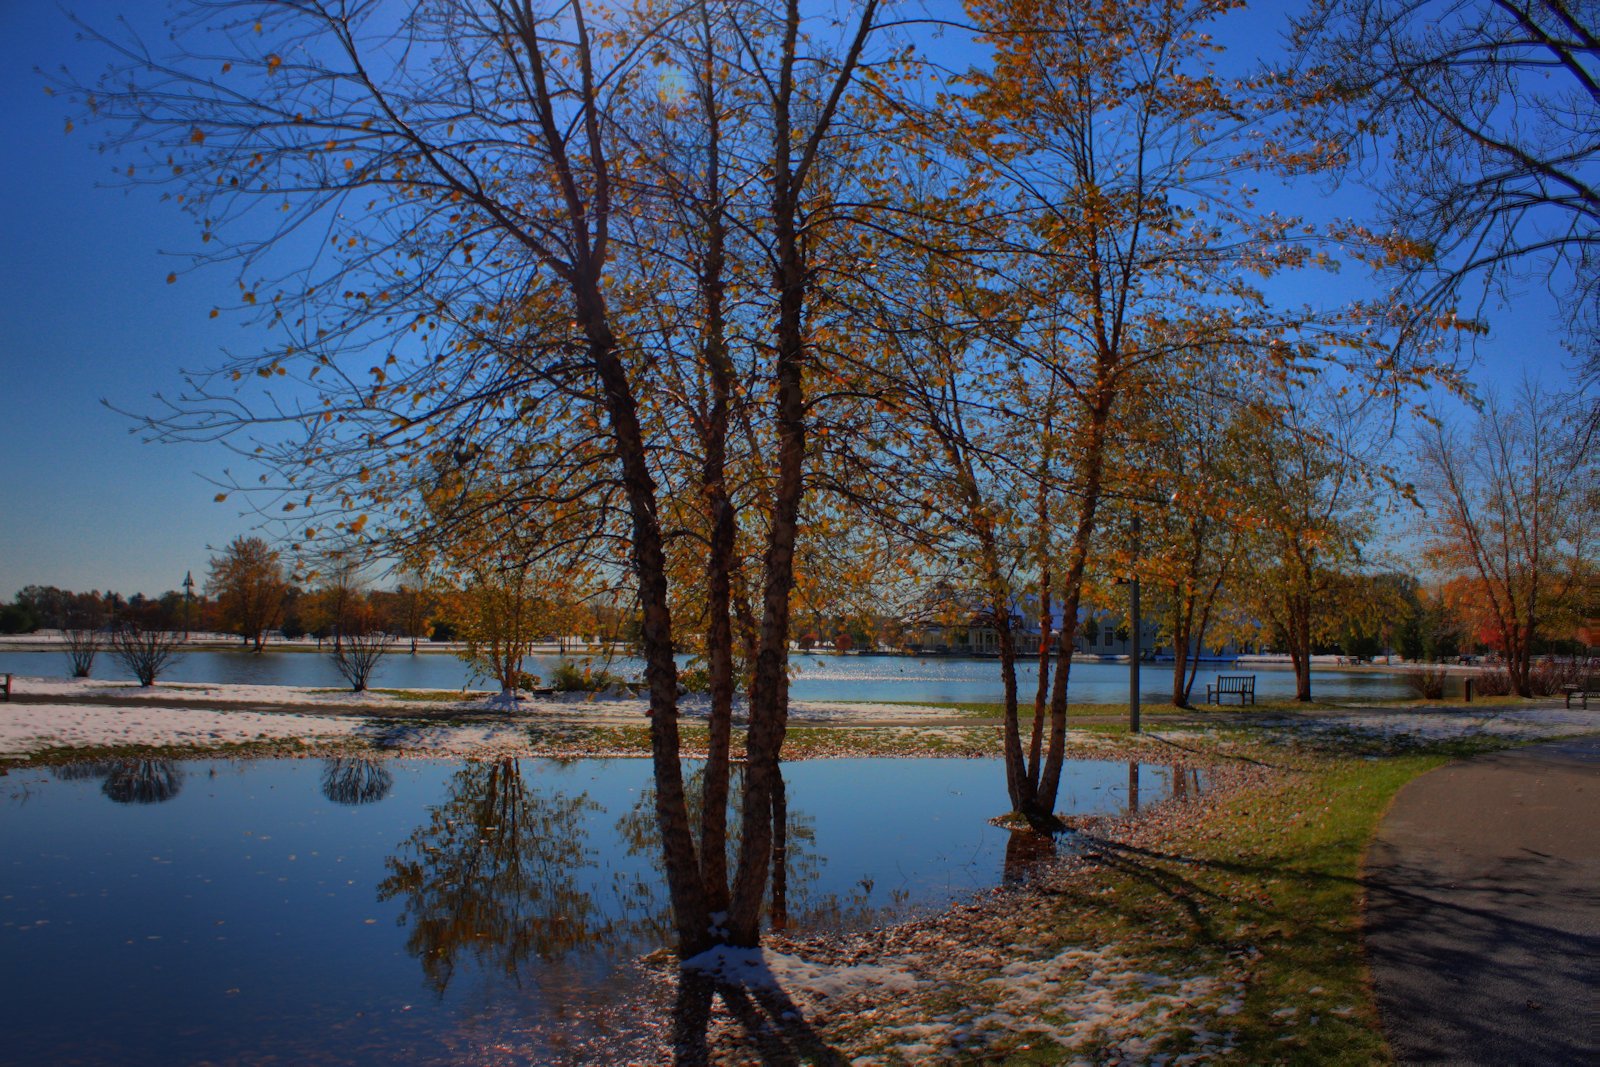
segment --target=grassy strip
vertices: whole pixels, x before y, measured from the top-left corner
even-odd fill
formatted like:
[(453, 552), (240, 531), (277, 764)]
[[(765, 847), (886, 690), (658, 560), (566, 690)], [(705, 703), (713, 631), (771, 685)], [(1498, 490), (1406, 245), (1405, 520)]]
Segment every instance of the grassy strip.
[[(1277, 747), (1229, 746), (1251, 768), (1244, 781), (1199, 805), (1167, 805), (1142, 822), (1114, 824), (1081, 835), (1083, 860), (967, 931), (947, 931), (956, 943), (987, 944), (1006, 961), (1032, 960), (1041, 968), (1067, 949), (1111, 950), (1126, 968), (1182, 981), (1215, 977), (1221, 984), (1214, 999), (1191, 1010), (1203, 1030), (1226, 1036), (1204, 1047), (1183, 1022), (1143, 1016), (1148, 1054), (1202, 1052), (1210, 1062), (1374, 1063), (1390, 1060), (1372, 996), (1362, 944), (1360, 866), (1367, 846), (1396, 791), (1412, 778), (1455, 757), (1498, 745), (1482, 740), (1374, 756)], [(1127, 1054), (1122, 1035), (1106, 1034), (1067, 1048), (1038, 1033), (993, 1035), (980, 1051), (984, 1061), (1031, 1063), (1116, 1059)], [(920, 1007), (921, 1018), (980, 1017), (997, 1003), (992, 969), (985, 967), (946, 980)], [(1037, 1019), (1069, 1030), (1076, 1021), (1069, 999), (1053, 1015), (1049, 1001), (1037, 1005)], [(866, 1030), (844, 1036), (847, 1048), (897, 1058)]]
[(182, 760), (195, 759), (241, 759), (298, 757), (322, 752), (324, 747), (293, 738), (278, 738), (238, 742), (206, 744), (65, 746), (51, 748), (39, 753), (0, 757), (0, 774), (16, 769), (77, 763), (137, 759)]

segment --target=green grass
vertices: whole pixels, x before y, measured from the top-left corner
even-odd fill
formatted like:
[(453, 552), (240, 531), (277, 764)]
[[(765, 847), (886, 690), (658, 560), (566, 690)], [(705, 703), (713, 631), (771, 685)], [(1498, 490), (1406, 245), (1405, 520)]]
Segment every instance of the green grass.
[(199, 745), (117, 745), (56, 747), (26, 756), (0, 758), (0, 770), (124, 759), (160, 759), (165, 760), (270, 758), (288, 756), (304, 756), (312, 746), (295, 738), (263, 739), (253, 741)]
[[(1505, 745), (1481, 739), (1374, 757), (1293, 749), (1255, 749), (1248, 756), (1272, 767), (1260, 783), (1216, 799), (1205, 818), (1179, 818), (1128, 845), (1087, 835), (1081, 841), (1097, 861), (1092, 869), (1070, 875), (1006, 917), (993, 939), (1045, 960), (1072, 946), (1119, 946), (1132, 966), (1180, 978), (1203, 974), (1235, 976), (1243, 981), (1242, 1005), (1237, 1014), (1217, 1018), (1212, 1028), (1232, 1032), (1232, 1050), (1219, 1062), (1372, 1063), (1391, 1059), (1374, 1006), (1362, 945), (1360, 867), (1367, 845), (1396, 791), (1412, 778), (1455, 757)], [(997, 1062), (1031, 1063), (1104, 1058), (1111, 1049), (1064, 1049), (1017, 1034), (992, 1051)], [(986, 991), (981, 985), (947, 992), (950, 1004), (983, 1003)], [(1166, 1039), (1155, 1051), (1179, 1054), (1191, 1050), (1188, 1034)]]
[(374, 688), (371, 692), (407, 701), (426, 702), (457, 702), (477, 699), (487, 695), (487, 691), (475, 690), (430, 690)]

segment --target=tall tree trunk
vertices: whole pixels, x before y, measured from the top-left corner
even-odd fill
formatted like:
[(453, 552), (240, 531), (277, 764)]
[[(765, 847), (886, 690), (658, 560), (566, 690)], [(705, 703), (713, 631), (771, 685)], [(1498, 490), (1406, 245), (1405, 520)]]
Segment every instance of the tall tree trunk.
[(675, 661), (665, 556), (657, 516), (656, 486), (649, 470), (636, 402), (626, 370), (618, 356), (615, 337), (607, 321), (596, 269), (577, 288), (578, 321), (587, 336), (589, 356), (598, 373), (620, 463), (632, 530), (633, 561), (642, 612), (641, 641), (648, 691), (656, 808), (681, 958), (696, 955), (715, 943), (688, 814), (680, 760), (677, 695), (678, 679)]
[(1042, 746), (1049, 699), (1050, 655), (1054, 627), (1051, 608), (1052, 567), (1049, 481), (1055, 443), (1053, 423), (1057, 398), (1057, 385), (1052, 379), (1043, 427), (1043, 442), (1037, 476), (1038, 494), (1035, 513), (1036, 553), (1039, 569), (1039, 603), (1040, 637), (1037, 653), (1038, 673), (1027, 762), (1029, 797), (1037, 798), (1041, 778)]
[(760, 908), (770, 861), (773, 798), (778, 782), (778, 763), (787, 723), (787, 649), (794, 560), (803, 477), (805, 442), (803, 363), (806, 355), (804, 296), (807, 268), (798, 233), (798, 193), (790, 161), (792, 152), (788, 108), (792, 88), (794, 45), (798, 32), (798, 10), (791, 1), (787, 14), (785, 56), (775, 118), (773, 198), (778, 306), (775, 330), (777, 463), (763, 572), (762, 611), (759, 644), (752, 674), (742, 813), (742, 841), (729, 910), (729, 939), (735, 945), (754, 946), (759, 940)]
[(764, 564), (760, 641), (752, 674), (742, 825), (743, 835), (729, 910), (728, 937), (734, 945), (754, 946), (759, 939), (760, 908), (766, 885), (772, 834), (772, 798), (781, 781), (778, 763), (787, 726), (790, 613), (806, 447), (805, 366), (809, 356), (805, 317), (810, 268), (800, 232), (802, 190), (876, 20), (877, 0), (863, 3), (856, 30), (828, 98), (797, 155), (791, 114), (800, 32), (799, 0), (789, 0), (785, 7), (781, 65), (773, 101), (772, 208), (774, 265), (777, 311), (774, 334), (775, 408), (778, 456)]
[[(1177, 605), (1172, 632), (1174, 655), (1172, 682), (1172, 703), (1178, 707), (1188, 707), (1189, 688), (1186, 683), (1192, 638), (1193, 600), (1188, 594), (1178, 592), (1178, 586), (1171, 587)], [(1195, 648), (1196, 661), (1200, 650)]]
[[(726, 449), (735, 372), (727, 349), (724, 313), (726, 228), (720, 192), (720, 128), (717, 105), (711, 94), (712, 71), (704, 71), (704, 106), (708, 123), (706, 245), (700, 284), (705, 311), (704, 354), (709, 373), (712, 401), (704, 429), (705, 455), (702, 478), (710, 534), (707, 562), (707, 619), (706, 644), (711, 702), (701, 830), (701, 873), (710, 912), (724, 912), (729, 904), (726, 840), (733, 694), (732, 572), (736, 548), (736, 515), (726, 481)], [(707, 26), (707, 68), (712, 63)]]
[(1062, 580), (1062, 606), (1063, 620), (1058, 647), (1058, 658), (1051, 695), (1049, 745), (1035, 801), (1035, 812), (1042, 817), (1053, 817), (1065, 752), (1069, 678), (1083, 582), (1103, 486), (1107, 423), (1109, 418), (1110, 398), (1103, 395), (1091, 409), (1082, 461), (1083, 487), (1078, 503), (1075, 527), (1068, 551), (1067, 567)]

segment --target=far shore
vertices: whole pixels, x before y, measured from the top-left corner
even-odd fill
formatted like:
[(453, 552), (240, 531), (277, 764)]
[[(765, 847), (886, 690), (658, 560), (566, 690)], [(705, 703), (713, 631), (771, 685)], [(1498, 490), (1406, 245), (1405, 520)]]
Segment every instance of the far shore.
[[(1410, 662), (1396, 656), (1375, 658), (1370, 662), (1351, 662), (1348, 656), (1316, 655), (1311, 658), (1314, 670), (1356, 673), (1405, 673), (1421, 667), (1443, 669), (1453, 674), (1476, 674), (1495, 665)], [(898, 650), (842, 651), (791, 647), (791, 658), (817, 657), (860, 658), (890, 658), (998, 662), (998, 656), (972, 653)], [(540, 656), (564, 656), (577, 659), (604, 657), (612, 659), (633, 658), (637, 653), (623, 647), (592, 644), (573, 638), (564, 644), (552, 641), (533, 644), (530, 654)], [(1292, 662), (1287, 654), (1259, 653), (1199, 660), (1201, 672), (1228, 669), (1293, 670)], [(40, 631), (30, 634), (0, 635), (0, 652), (63, 652), (64, 638), (60, 631)], [(253, 646), (230, 634), (196, 633), (183, 644), (187, 651), (254, 653)], [(262, 652), (329, 654), (334, 641), (326, 637), (320, 644), (313, 638), (288, 639), (279, 637), (265, 640)], [(466, 650), (465, 642), (418, 639), (414, 653), (456, 655)], [(1074, 652), (1073, 663), (1129, 664), (1129, 656)], [(396, 638), (392, 655), (411, 655), (410, 638)], [(1146, 669), (1172, 668), (1172, 658), (1144, 659)], [(1019, 667), (1036, 661), (1035, 655), (1018, 657)]]

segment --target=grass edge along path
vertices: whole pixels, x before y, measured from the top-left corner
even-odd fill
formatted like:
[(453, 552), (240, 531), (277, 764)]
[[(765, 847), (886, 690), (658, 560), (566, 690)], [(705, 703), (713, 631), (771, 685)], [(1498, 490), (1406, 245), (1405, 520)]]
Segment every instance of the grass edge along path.
[(913, 1062), (925, 1059), (1028, 1063), (1089, 1062), (1356, 1063), (1389, 1062), (1392, 1058), (1380, 1025), (1362, 941), (1362, 864), (1367, 847), (1396, 792), (1413, 777), (1482, 746), (1449, 746), (1385, 756), (1319, 752), (1299, 746), (1230, 746), (1244, 761), (1214, 769), (1215, 790), (1201, 803), (1161, 805), (1143, 817), (1088, 826), (1076, 841), (1082, 852), (1036, 886), (993, 898), (923, 927), (892, 932), (870, 952), (919, 974), (916, 994), (837, 1018), (836, 1047), (859, 1062)]

